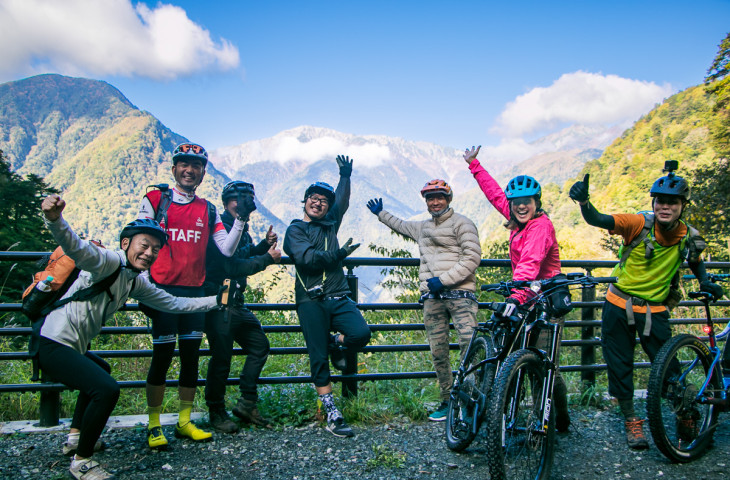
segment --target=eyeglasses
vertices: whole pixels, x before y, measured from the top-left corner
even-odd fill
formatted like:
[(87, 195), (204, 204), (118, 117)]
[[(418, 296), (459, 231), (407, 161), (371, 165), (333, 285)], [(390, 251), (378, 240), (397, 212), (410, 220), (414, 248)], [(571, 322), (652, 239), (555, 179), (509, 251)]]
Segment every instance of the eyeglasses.
[(329, 205), (329, 202), (327, 198), (323, 197), (319, 197), (309, 196), (308, 198), (311, 202), (314, 206), (314, 204), (325, 205)]
[(205, 150), (202, 146), (194, 144), (182, 144), (177, 147), (177, 151), (178, 150), (183, 153), (187, 153), (191, 151), (195, 154), (206, 154)]

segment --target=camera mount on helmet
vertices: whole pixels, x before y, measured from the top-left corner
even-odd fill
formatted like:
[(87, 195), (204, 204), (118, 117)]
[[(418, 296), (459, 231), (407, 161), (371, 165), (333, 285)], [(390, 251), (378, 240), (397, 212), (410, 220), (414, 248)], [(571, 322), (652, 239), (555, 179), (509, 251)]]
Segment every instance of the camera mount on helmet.
[(676, 196), (682, 197), (687, 202), (690, 198), (691, 190), (687, 181), (682, 177), (676, 175), (675, 171), (678, 170), (678, 161), (674, 160), (665, 161), (663, 172), (667, 174), (661, 177), (655, 181), (650, 189), (650, 197), (656, 197), (661, 195)]

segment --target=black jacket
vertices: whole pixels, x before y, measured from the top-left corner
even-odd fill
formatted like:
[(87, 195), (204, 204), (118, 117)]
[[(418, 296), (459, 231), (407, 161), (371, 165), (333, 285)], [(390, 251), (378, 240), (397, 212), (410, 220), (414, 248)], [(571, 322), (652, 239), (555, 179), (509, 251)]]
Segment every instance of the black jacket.
[[(248, 232), (248, 224), (246, 224), (237, 248), (232, 257), (225, 257), (214, 242), (210, 241), (207, 246), (206, 259), (206, 277), (205, 286), (207, 294), (216, 294), (219, 287), (227, 277), (235, 281), (235, 286), (241, 293), (245, 290), (247, 282), (247, 276), (263, 271), (266, 267), (274, 263), (273, 258), (267, 253), (270, 247), (266, 240), (262, 240), (258, 245), (254, 245), (251, 237)], [(226, 229), (230, 232), (235, 219), (225, 210), (221, 215), (221, 219)]]
[(343, 217), (349, 206), (350, 188), (350, 178), (341, 176), (335, 192), (335, 201), (324, 218), (320, 220), (308, 222), (297, 219), (293, 220), (286, 231), (283, 247), (284, 252), (292, 259), (296, 267), (295, 290), (296, 304), (312, 301), (306, 291), (318, 285), (323, 285), (324, 295), (331, 296), (350, 295), (351, 293), (343, 271), (342, 261), (346, 255), (339, 245), (337, 235)]

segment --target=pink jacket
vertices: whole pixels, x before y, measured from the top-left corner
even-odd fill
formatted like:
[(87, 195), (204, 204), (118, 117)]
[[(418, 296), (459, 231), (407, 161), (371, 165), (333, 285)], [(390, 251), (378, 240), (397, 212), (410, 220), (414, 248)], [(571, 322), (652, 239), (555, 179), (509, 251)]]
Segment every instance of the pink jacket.
[[(560, 264), (559, 249), (553, 224), (546, 214), (529, 220), (523, 229), (510, 231), (510, 257), (514, 280), (539, 280), (551, 278), (560, 273)], [(489, 201), (506, 219), (510, 220), (510, 208), (509, 203), (503, 191), (497, 183), (481, 165), (476, 158), (469, 166), (470, 170)], [(512, 297), (523, 303), (534, 295), (528, 291), (522, 290), (513, 292)]]

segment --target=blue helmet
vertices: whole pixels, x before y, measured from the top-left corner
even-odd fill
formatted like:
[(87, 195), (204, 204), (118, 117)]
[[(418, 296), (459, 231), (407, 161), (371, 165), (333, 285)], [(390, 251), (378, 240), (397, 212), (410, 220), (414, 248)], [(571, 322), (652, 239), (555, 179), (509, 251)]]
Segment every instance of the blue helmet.
[(667, 175), (661, 177), (655, 181), (650, 190), (651, 197), (656, 197), (660, 195), (678, 196), (687, 201), (690, 199), (690, 187), (687, 181), (683, 178), (670, 171)]
[(534, 178), (526, 175), (522, 175), (515, 177), (509, 181), (505, 190), (505, 194), (508, 200), (521, 197), (530, 197), (537, 196), (538, 200), (541, 196), (541, 186)]
[(120, 241), (125, 238), (131, 238), (138, 234), (149, 234), (154, 236), (159, 239), (162, 247), (167, 243), (168, 235), (162, 228), (157, 221), (150, 219), (135, 219), (123, 228), (120, 234)]
[(330, 185), (324, 182), (316, 182), (312, 184), (306, 189), (304, 197), (304, 202), (311, 195), (315, 193), (323, 195), (327, 198), (330, 205), (334, 203), (335, 199), (335, 192), (334, 188)]

